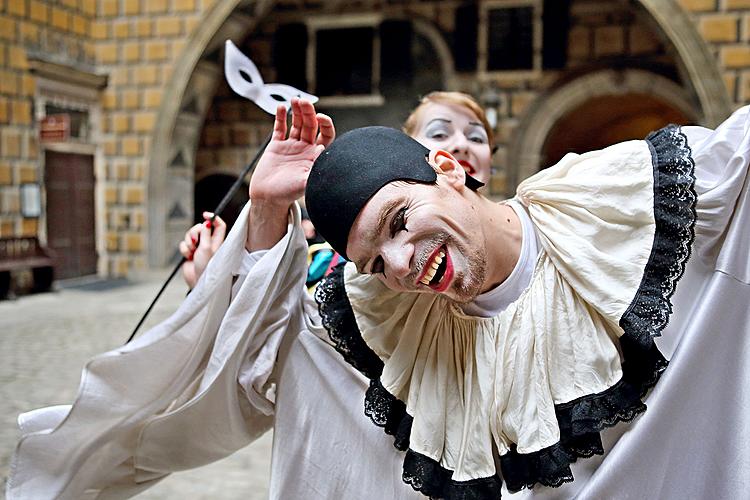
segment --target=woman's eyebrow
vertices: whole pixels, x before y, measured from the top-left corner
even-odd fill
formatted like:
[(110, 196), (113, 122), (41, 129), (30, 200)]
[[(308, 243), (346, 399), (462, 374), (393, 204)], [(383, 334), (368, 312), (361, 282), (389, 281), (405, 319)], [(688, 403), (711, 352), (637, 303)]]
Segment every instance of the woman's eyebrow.
[(452, 123), (451, 120), (443, 118), (434, 118), (428, 122), (426, 126), (428, 126), (437, 121), (437, 122), (448, 123)]

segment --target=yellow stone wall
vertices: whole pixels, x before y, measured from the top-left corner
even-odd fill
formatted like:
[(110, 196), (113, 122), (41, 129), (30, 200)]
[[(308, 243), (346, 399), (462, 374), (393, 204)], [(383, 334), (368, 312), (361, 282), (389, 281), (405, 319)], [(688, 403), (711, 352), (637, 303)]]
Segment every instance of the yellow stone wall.
[(35, 80), (29, 71), (28, 53), (44, 51), (59, 59), (71, 60), (82, 65), (91, 66), (94, 62), (94, 48), (87, 35), (95, 16), (96, 0), (68, 0), (57, 2), (46, 2), (35, 0), (1, 0), (0, 5), (0, 237), (11, 236), (35, 236), (38, 231), (38, 219), (26, 219), (20, 216), (20, 194), (18, 186), (23, 183), (40, 182), (39, 147), (33, 113)]
[(679, 0), (680, 4), (689, 12), (703, 38), (708, 42), (721, 68), (728, 91), (735, 104), (739, 106), (750, 102), (750, 0)]

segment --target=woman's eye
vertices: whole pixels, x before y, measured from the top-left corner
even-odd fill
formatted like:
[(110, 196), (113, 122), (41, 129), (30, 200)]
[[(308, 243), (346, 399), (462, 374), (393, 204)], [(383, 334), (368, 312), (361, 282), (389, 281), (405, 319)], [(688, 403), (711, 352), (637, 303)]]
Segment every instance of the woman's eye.
[(391, 225), (391, 237), (394, 237), (397, 232), (403, 230), (407, 230), (405, 224), (405, 217), (406, 207), (403, 207), (396, 213), (392, 220)]
[(469, 138), (470, 141), (479, 144), (486, 144), (486, 142), (487, 142), (485, 138), (480, 136), (474, 136)]

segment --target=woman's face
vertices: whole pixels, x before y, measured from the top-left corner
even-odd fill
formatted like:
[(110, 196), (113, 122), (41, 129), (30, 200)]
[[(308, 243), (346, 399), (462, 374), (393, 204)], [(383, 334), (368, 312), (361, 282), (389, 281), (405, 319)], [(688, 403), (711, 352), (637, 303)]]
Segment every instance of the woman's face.
[(440, 149), (450, 152), (469, 174), (485, 184), (489, 182), (491, 173), (491, 150), (486, 132), (481, 121), (472, 111), (463, 106), (453, 104), (429, 102), (421, 109), (414, 138), (429, 149)]

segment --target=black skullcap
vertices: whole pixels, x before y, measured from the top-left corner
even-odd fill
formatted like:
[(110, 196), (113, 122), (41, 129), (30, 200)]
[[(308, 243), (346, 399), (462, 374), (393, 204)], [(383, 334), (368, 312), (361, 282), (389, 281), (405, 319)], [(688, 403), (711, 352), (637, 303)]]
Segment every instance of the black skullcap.
[[(388, 127), (375, 126), (355, 129), (340, 136), (322, 152), (315, 162), (308, 177), (305, 196), (305, 203), (311, 220), (316, 229), (338, 253), (346, 258), (346, 247), (350, 230), (359, 212), (370, 198), (385, 185), (396, 180), (407, 180), (430, 184), (435, 183), (438, 175), (427, 160), (428, 149), (402, 132)], [(484, 185), (467, 174), (466, 186), (474, 190)]]

